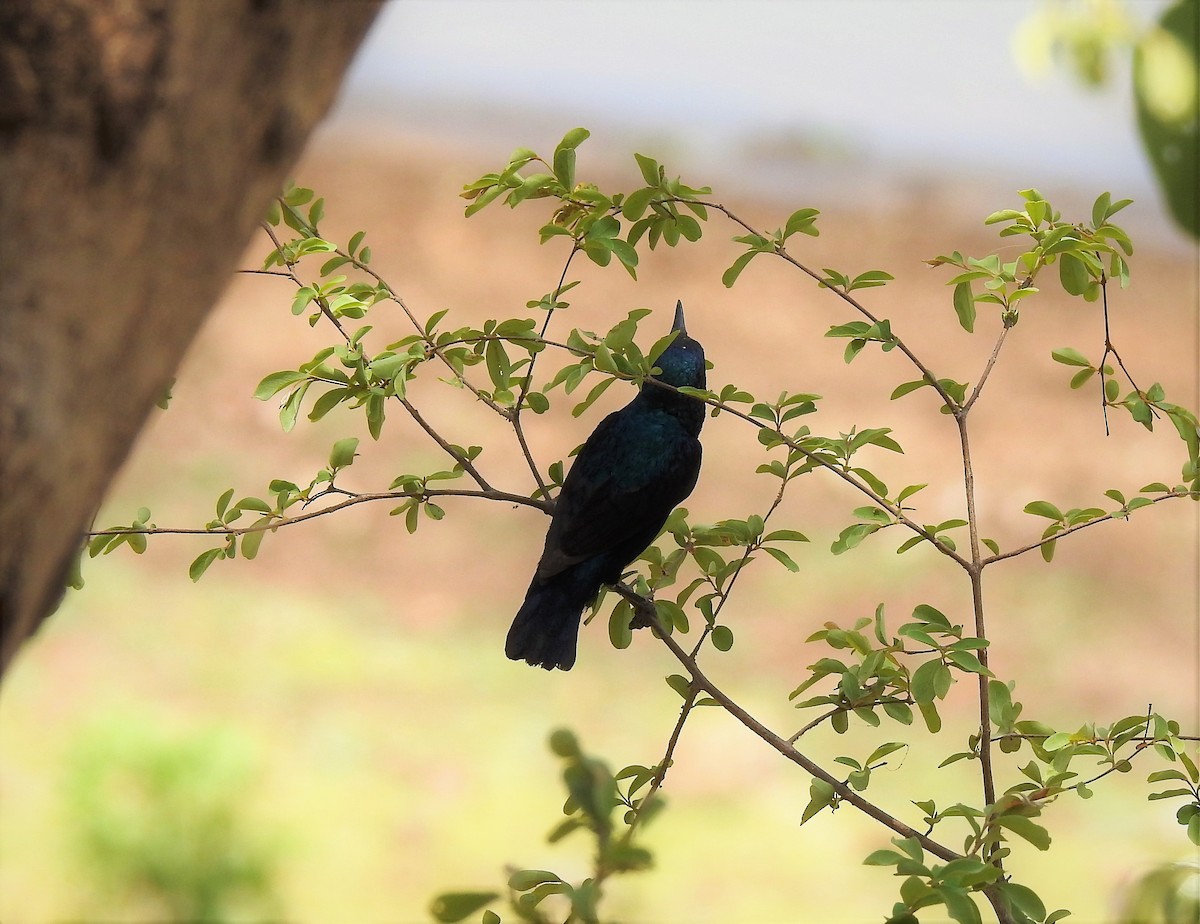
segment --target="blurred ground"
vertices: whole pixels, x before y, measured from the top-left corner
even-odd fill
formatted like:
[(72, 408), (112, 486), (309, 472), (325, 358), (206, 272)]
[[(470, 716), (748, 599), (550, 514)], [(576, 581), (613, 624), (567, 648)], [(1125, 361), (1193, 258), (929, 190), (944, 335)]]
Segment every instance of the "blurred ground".
[[(75, 852), (67, 771), (82, 739), (106, 722), (141, 724), (183, 734), (216, 727), (239, 737), (259, 770), (243, 811), (279, 848), (279, 902), (288, 921), (418, 922), (435, 891), (500, 885), (504, 863), (585, 875), (584, 845), (545, 845), (562, 800), (545, 736), (565, 724), (614, 766), (659, 761), (678, 703), (661, 679), (674, 662), (645, 634), (625, 653), (612, 650), (599, 623), (584, 631), (576, 670), (550, 676), (503, 659), (503, 637), (540, 549), (545, 522), (535, 512), (462, 501), (411, 538), (385, 508), (354, 510), (268, 536), (257, 562), (220, 562), (194, 587), (186, 564), (206, 546), (188, 537), (158, 537), (141, 559), (123, 551), (84, 566), (87, 580), (25, 650), (0, 692), (0, 920), (155, 920), (155, 911), (95, 889)], [(1178, 500), (1073, 536), (1049, 567), (1036, 554), (996, 566), (987, 586), (994, 669), (1015, 680), (1027, 715), (1070, 726), (1156, 709), (1197, 729), (1197, 510)], [(648, 343), (664, 332), (676, 297), (716, 367), (709, 379), (772, 395), (781, 388), (824, 394), (812, 428), (832, 434), (856, 425), (893, 427), (906, 455), (876, 452), (874, 471), (890, 484), (932, 483), (915, 501), (923, 523), (962, 515), (957, 436), (924, 391), (890, 403), (891, 388), (913, 377), (898, 354), (868, 350), (850, 367), (823, 331), (852, 317), (830, 293), (763, 257), (728, 291), (719, 276), (736, 254), (732, 226), (712, 220), (701, 243), (645, 258), (635, 285), (620, 268), (573, 264), (572, 310), (555, 323), (603, 331), (636, 306), (657, 310), (642, 326)], [(634, 922), (868, 922), (891, 908), (894, 880), (859, 863), (887, 834), (848, 810), (798, 828), (809, 782), (715, 709), (687, 725), (666, 790), (670, 808), (649, 831), (658, 870), (611, 886), (611, 915)], [(378, 445), (348, 412), (281, 434), (274, 405), (248, 398), (262, 375), (307, 360), (326, 340), (288, 312), (292, 294), (278, 278), (236, 278), (180, 373), (169, 412), (156, 413), (99, 516), (100, 525), (126, 521), (144, 503), (159, 526), (201, 526), (225, 488), (256, 495), (275, 476), (306, 483), (341, 436), (364, 437), (347, 488), (382, 491), (394, 475), (442, 464), (435, 446), (395, 415)], [(421, 318), (446, 307), (465, 323), (529, 314), (523, 305), (554, 287), (565, 253), (560, 241), (536, 245), (545, 209), (495, 207), (463, 220), (461, 184), (499, 166), (516, 143), (548, 151), (567, 125), (487, 151), (451, 148), (433, 139), (323, 133), (295, 174), (327, 198), (325, 233), (336, 240), (366, 228), (377, 268)], [(1064, 509), (1106, 504), (1102, 491), (1177, 479), (1184, 451), (1169, 424), (1150, 434), (1115, 413), (1106, 439), (1095, 389), (1068, 390), (1069, 369), (1049, 360), (1050, 349), (1069, 345), (1097, 358), (1104, 336), (1098, 308), (1051, 293), (1027, 308), (971, 421), (983, 531), (1008, 549), (1038, 537), (1042, 522), (1020, 512), (1028, 500), (1049, 499)], [(974, 338), (955, 324), (945, 274), (921, 262), (941, 252), (1016, 254), (981, 224), (983, 216), (1018, 199), (983, 176), (893, 176), (849, 167), (777, 175), (774, 202), (742, 175), (713, 194), (752, 224), (773, 229), (801, 205), (821, 208), (821, 237), (803, 242), (797, 256), (815, 268), (891, 271), (897, 281), (862, 298), (941, 374), (974, 381), (1000, 325), (982, 314)], [(768, 561), (749, 571), (727, 612), (738, 646), (707, 663), (733, 696), (785, 735), (803, 723), (785, 699), (820, 651), (802, 640), (828, 619), (846, 623), (885, 600), (894, 625), (922, 601), (969, 622), (969, 589), (955, 569), (921, 549), (898, 558), (888, 532), (837, 559), (827, 551), (860, 499), (817, 474), (795, 484), (777, 519), (814, 540), (792, 550), (801, 567), (794, 576)], [(1056, 842), (1050, 858), (1017, 859), (1015, 874), (1084, 923), (1107, 917), (1120, 884), (1147, 867), (1190, 854), (1170, 803), (1145, 803), (1147, 765), (1101, 782), (1091, 803), (1065, 798), (1047, 818)], [(1176, 402), (1196, 407), (1197, 279), (1193, 252), (1151, 226), (1137, 204), (1126, 211), (1137, 242), (1132, 288), (1112, 297), (1113, 341), (1143, 388), (1157, 379)], [(773, 494), (747, 426), (725, 416), (707, 424), (705, 472), (688, 508), (701, 523), (763, 510)], [(976, 799), (968, 762), (931, 774), (947, 749), (923, 733), (884, 729), (855, 737), (810, 736), (812, 755), (825, 758), (904, 736), (918, 742), (899, 770), (878, 774), (870, 792), (899, 814), (914, 791)], [(461, 393), (431, 380), (415, 389), (431, 420), (457, 442), (495, 443), (480, 461), (497, 487), (530, 489), (505, 434)], [(538, 459), (559, 458), (629, 394), (616, 386), (580, 421), (559, 406), (527, 426)], [(595, 163), (585, 144), (579, 174), (619, 189), (639, 182), (632, 158)], [(372, 318), (377, 345), (407, 334), (404, 318), (384, 305)], [(1096, 190), (1044, 190), (1064, 212), (1087, 216)], [(971, 693), (960, 684), (947, 711), (964, 738), (970, 729)], [(267, 247), (258, 241), (244, 264), (256, 267)]]

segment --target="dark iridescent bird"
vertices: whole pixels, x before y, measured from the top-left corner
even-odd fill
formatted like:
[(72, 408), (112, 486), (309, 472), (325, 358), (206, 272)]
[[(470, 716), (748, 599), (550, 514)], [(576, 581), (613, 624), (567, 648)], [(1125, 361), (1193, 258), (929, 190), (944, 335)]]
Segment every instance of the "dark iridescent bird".
[[(523, 603), (509, 631), (506, 644), (507, 657), (547, 669), (569, 670), (573, 666), (582, 611), (595, 599), (602, 585), (618, 583), (625, 568), (652, 543), (674, 508), (690, 494), (696, 483), (701, 463), (700, 433), (706, 410), (702, 401), (647, 381), (629, 404), (605, 418), (581, 447), (560, 491), (540, 560)], [(671, 386), (705, 387), (705, 360), (702, 346), (687, 335), (682, 304), (678, 303), (672, 330), (679, 334), (654, 363), (661, 371), (655, 378)]]

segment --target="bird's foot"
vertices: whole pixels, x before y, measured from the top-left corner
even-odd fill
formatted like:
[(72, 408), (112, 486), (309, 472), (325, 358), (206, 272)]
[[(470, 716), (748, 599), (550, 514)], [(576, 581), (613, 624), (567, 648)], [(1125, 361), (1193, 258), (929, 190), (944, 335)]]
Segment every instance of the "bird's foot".
[(623, 583), (613, 585), (614, 590), (632, 604), (634, 611), (630, 624), (631, 629), (649, 628), (658, 624), (657, 612), (652, 597), (644, 596), (638, 593), (634, 589)]

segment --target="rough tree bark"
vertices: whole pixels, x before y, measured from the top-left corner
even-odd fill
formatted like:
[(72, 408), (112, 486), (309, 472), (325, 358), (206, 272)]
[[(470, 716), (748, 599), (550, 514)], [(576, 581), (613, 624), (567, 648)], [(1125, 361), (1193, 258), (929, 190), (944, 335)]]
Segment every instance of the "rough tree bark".
[(161, 396), (191, 339), (229, 278), (256, 224), (336, 92), (341, 76), (379, 7), (375, 0), (5, 0), (0, 5), (0, 672), (58, 601), (83, 532), (155, 400)]

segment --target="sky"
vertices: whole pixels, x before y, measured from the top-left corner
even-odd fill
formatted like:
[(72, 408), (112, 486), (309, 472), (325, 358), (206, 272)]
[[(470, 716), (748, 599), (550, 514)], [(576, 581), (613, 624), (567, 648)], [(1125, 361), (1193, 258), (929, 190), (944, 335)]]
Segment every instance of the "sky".
[[(1020, 25), (1040, 4), (1034, 0), (639, 0), (394, 0), (386, 6), (350, 73), (340, 104), (344, 113), (370, 107), (377, 117), (461, 138), (502, 136), (515, 147), (520, 123), (557, 116), (562, 127), (606, 125), (667, 136), (728, 165), (744, 154), (746, 145), (796, 147), (826, 158), (864, 158), (904, 170), (932, 164), (982, 169), (1015, 181), (1033, 168), (1050, 177), (1119, 186), (1122, 194), (1144, 195), (1153, 184), (1134, 129), (1127, 62), (1116, 68), (1110, 85), (1099, 91), (1083, 89), (1061, 70), (1035, 79), (1019, 67), (1013, 50)], [(1127, 5), (1139, 19), (1150, 21), (1164, 5), (1160, 0), (1135, 0)]]

